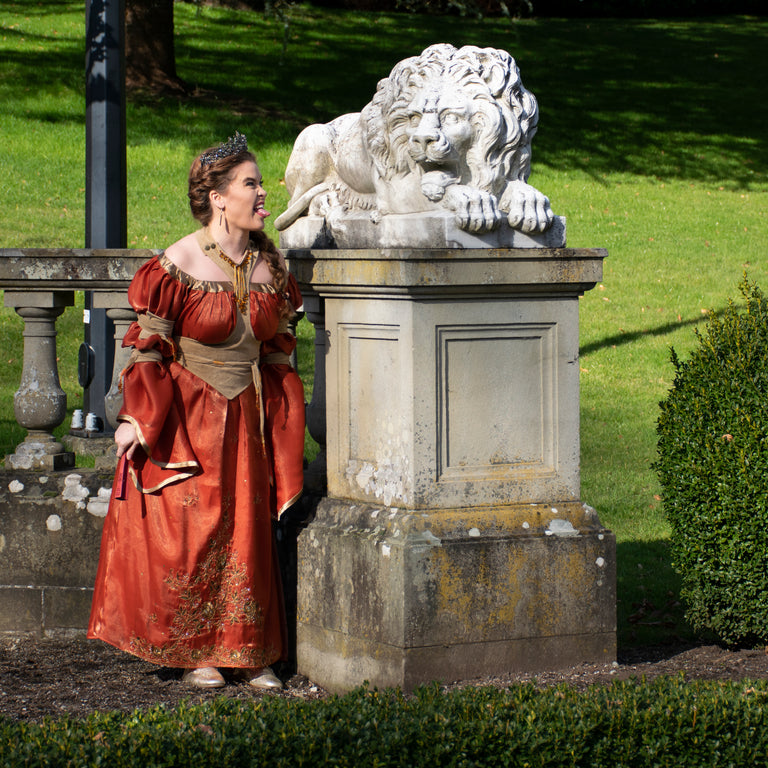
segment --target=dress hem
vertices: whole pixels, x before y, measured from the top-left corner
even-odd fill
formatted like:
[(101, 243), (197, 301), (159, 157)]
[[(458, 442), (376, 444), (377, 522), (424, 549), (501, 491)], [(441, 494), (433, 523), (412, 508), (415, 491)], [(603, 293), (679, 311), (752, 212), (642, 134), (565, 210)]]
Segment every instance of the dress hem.
[[(224, 654), (214, 654), (202, 655), (194, 660), (170, 653), (166, 655), (161, 655), (141, 652), (130, 642), (126, 644), (112, 641), (88, 630), (87, 639), (103, 642), (119, 650), (130, 654), (146, 662), (161, 667), (184, 669), (193, 669), (205, 667), (214, 667), (228, 669), (249, 669), (265, 667), (284, 660), (282, 654), (276, 651), (269, 654), (257, 648), (253, 648), (254, 653), (259, 653), (259, 660), (255, 659), (253, 654), (248, 654), (247, 650), (230, 651)], [(240, 661), (233, 657), (237, 655), (247, 655)]]

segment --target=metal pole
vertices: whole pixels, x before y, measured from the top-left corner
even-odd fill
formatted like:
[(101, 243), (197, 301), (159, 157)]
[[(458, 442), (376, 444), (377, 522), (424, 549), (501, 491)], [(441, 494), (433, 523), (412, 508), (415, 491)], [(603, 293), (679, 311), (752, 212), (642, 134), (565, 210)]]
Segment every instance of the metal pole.
[[(125, 23), (125, 0), (86, 0), (86, 248), (125, 248), (127, 241), (126, 208), (125, 91), (124, 29)], [(114, 353), (114, 330), (105, 310), (92, 308), (92, 293), (86, 292), (84, 321), (85, 327), (85, 341), (81, 347), (78, 371), (81, 385), (84, 389), (83, 411), (92, 418), (86, 418), (86, 432), (103, 432), (106, 422), (104, 397), (111, 384)]]

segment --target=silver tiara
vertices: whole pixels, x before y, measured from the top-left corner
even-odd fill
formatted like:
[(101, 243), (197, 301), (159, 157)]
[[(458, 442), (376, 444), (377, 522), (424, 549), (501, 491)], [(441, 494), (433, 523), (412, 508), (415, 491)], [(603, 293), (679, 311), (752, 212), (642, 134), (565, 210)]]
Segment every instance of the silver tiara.
[(213, 163), (218, 160), (247, 151), (248, 149), (247, 138), (236, 130), (234, 137), (229, 137), (227, 141), (214, 148), (203, 153), (200, 158), (201, 165), (205, 166)]

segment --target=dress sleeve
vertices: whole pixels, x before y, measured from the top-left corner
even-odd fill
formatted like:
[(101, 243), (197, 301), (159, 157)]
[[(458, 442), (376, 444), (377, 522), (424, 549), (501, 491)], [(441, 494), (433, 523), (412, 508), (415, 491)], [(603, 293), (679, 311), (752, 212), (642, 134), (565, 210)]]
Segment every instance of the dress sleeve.
[[(170, 275), (163, 267), (158, 258), (154, 258), (143, 265), (135, 275), (128, 289), (129, 302), (138, 315), (138, 320), (130, 326), (123, 340), (123, 347), (132, 347), (139, 353), (154, 350), (159, 354), (159, 359), (173, 357), (174, 351), (172, 340), (174, 322), (179, 315), (188, 297), (188, 287)], [(134, 359), (140, 359), (140, 355), (136, 355)], [(158, 359), (153, 354), (152, 359)]]
[(296, 278), (293, 274), (289, 273), (286, 291), (293, 307), (295, 311), (300, 311), (303, 307), (303, 299)]
[[(273, 336), (264, 340), (261, 349), (261, 355), (262, 363), (276, 361), (287, 362), (286, 357), (291, 355), (296, 346), (296, 338), (288, 329), (287, 319), (281, 319)], [(294, 275), (290, 274), (286, 289), (286, 293), (292, 307), (297, 310), (303, 306), (303, 299)]]
[(189, 444), (182, 414), (178, 413), (169, 366), (174, 356), (173, 325), (184, 304), (189, 289), (165, 270), (157, 257), (143, 265), (137, 273), (128, 290), (129, 301), (137, 313), (139, 319), (130, 326), (122, 345), (134, 349), (123, 374), (123, 405), (118, 415), (118, 420), (132, 423), (145, 454), (135, 456), (131, 468), (131, 475), (138, 490), (152, 492), (171, 482), (175, 482), (196, 473), (199, 465)]
[[(265, 433), (269, 444), (273, 471), (274, 493), (274, 514), (277, 518), (296, 501), (302, 493), (305, 425), (305, 406), (303, 385), (300, 378), (289, 362), (289, 357), (296, 346), (296, 338), (287, 328), (287, 320), (282, 320), (275, 335), (262, 343), (260, 367), (265, 408)], [(292, 305), (296, 310), (302, 306), (303, 300), (294, 276), (290, 274), (286, 292)]]

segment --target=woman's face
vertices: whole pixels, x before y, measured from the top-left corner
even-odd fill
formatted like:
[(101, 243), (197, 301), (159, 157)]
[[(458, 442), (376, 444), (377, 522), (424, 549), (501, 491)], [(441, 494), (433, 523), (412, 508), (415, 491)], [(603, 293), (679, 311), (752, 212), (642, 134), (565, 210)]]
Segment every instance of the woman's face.
[[(245, 231), (260, 231), (264, 229), (264, 219), (270, 214), (263, 208), (267, 192), (261, 186), (262, 178), (257, 165), (251, 161), (245, 161), (233, 169), (230, 182), (226, 190), (221, 193), (211, 193), (218, 196), (218, 200), (213, 199), (214, 206), (221, 208), (223, 203), (224, 214), (230, 227), (235, 227)], [(214, 220), (217, 216), (216, 207), (214, 207)]]

